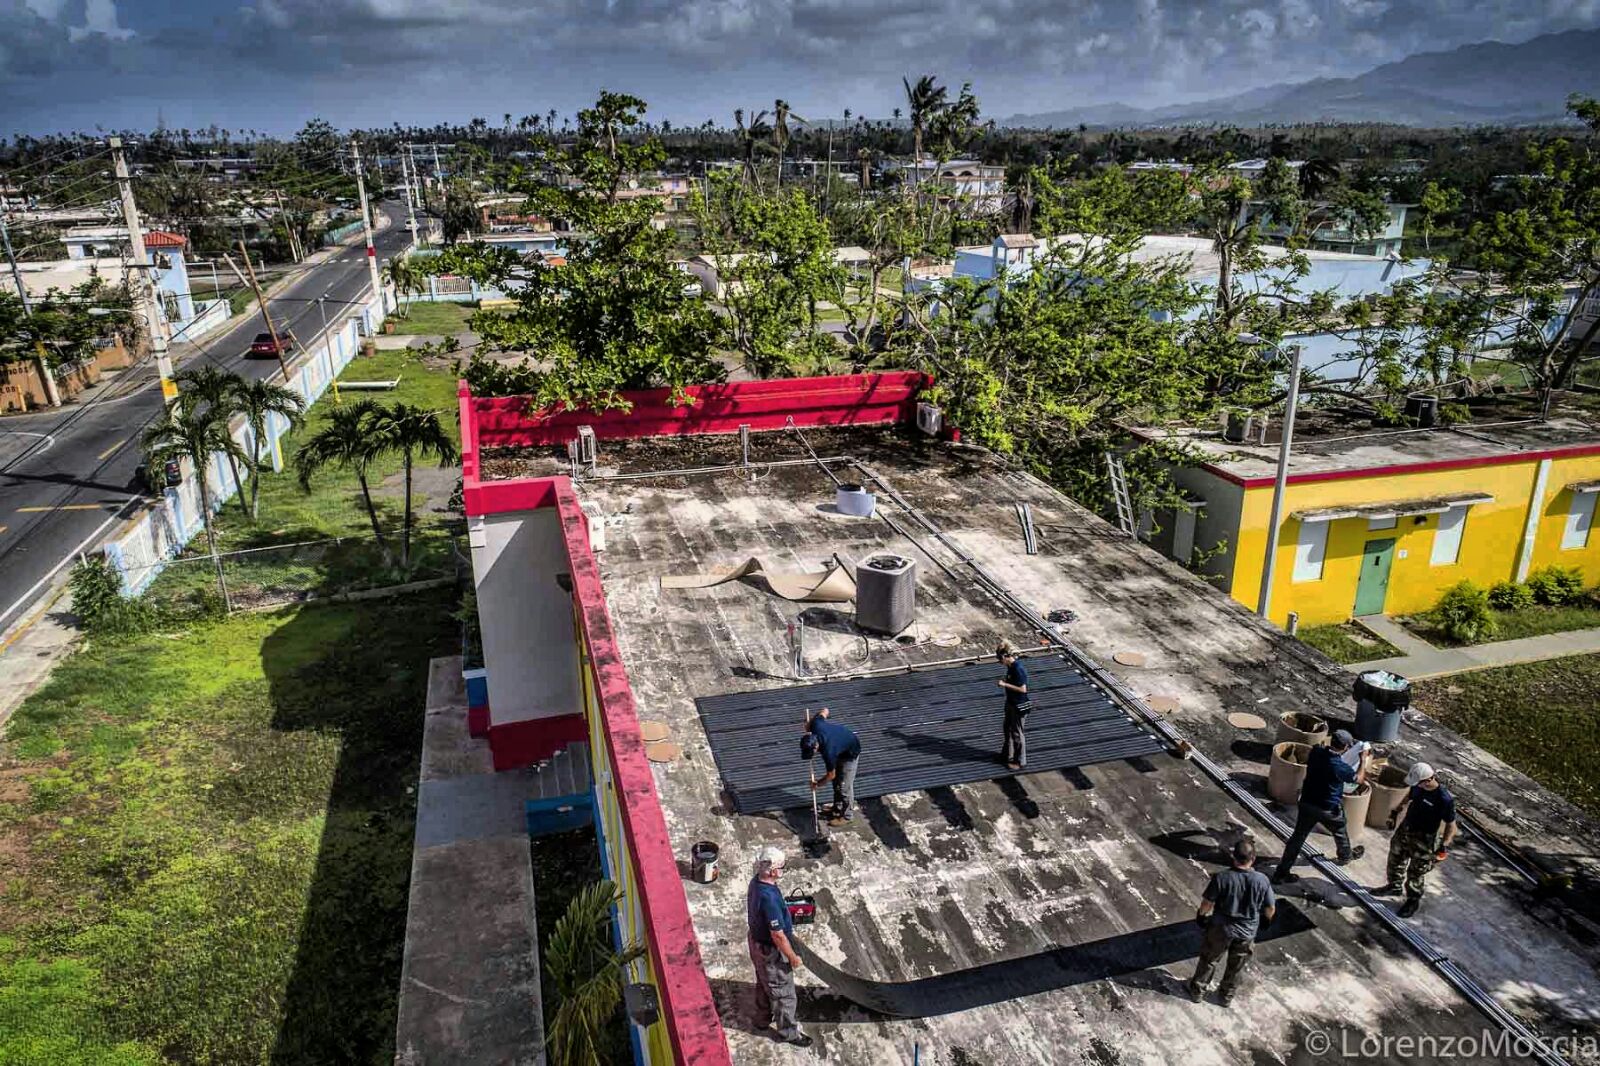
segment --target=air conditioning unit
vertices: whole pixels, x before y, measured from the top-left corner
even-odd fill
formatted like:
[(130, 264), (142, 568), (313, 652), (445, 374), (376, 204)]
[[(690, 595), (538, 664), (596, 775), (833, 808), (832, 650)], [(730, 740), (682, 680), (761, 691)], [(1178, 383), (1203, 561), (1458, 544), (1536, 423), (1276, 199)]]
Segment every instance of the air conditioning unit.
[(864, 629), (889, 635), (899, 634), (916, 619), (915, 594), (917, 568), (915, 560), (892, 553), (880, 553), (867, 558), (856, 567), (856, 623)]
[(597, 465), (597, 438), (591, 425), (580, 425), (577, 429), (577, 438), (576, 457), (578, 464), (592, 473)]
[(919, 430), (924, 433), (931, 436), (936, 436), (942, 431), (942, 410), (935, 405), (927, 403), (918, 403), (916, 417), (916, 423)]

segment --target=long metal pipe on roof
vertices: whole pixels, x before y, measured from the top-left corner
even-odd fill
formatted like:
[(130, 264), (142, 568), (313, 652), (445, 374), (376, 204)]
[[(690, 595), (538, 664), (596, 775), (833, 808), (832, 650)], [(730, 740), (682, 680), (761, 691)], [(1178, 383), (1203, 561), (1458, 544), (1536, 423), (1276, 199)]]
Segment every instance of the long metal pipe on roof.
[[(1030, 623), (1045, 639), (1059, 647), (1076, 666), (1102, 684), (1115, 698), (1193, 762), (1208, 777), (1282, 840), (1287, 840), (1293, 830), (1256, 798), (1236, 784), (1228, 773), (1148, 707), (1116, 677), (1101, 667), (985, 570), (980, 563), (891, 487), (886, 480), (857, 460), (851, 463), (893, 502), (971, 570), (984, 589)], [(1491, 1020), (1527, 1047), (1534, 1058), (1548, 1066), (1570, 1066), (1565, 1060), (1434, 945), (1375, 898), (1316, 848), (1308, 846), (1304, 854), (1321, 873), (1355, 898), (1357, 902), (1418, 954), (1426, 963)], [(914, 538), (908, 538), (933, 560), (932, 554)]]

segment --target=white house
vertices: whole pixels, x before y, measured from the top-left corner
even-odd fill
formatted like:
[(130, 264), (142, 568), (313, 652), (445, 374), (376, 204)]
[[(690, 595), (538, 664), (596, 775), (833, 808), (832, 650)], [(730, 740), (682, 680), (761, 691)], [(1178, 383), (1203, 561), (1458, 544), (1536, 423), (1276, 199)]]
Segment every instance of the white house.
[[(1331, 291), (1342, 300), (1387, 293), (1399, 282), (1424, 275), (1431, 264), (1426, 260), (1401, 261), (1397, 256), (1377, 256), (1313, 249), (1304, 252), (1310, 271), (1296, 283), (1303, 292)], [(1064, 235), (1040, 240), (1024, 233), (997, 236), (990, 244), (958, 247), (951, 276), (988, 281), (1004, 276), (1008, 285), (1025, 276), (1052, 252), (1093, 240), (1079, 235)], [(1180, 262), (1187, 278), (1201, 297), (1213, 295), (1220, 276), (1220, 259), (1208, 238), (1151, 234), (1143, 238), (1130, 257), (1136, 262)], [(1284, 341), (1302, 346), (1305, 367), (1327, 379), (1354, 375), (1356, 364), (1345, 357), (1351, 346), (1345, 339), (1331, 333), (1301, 334)], [(1268, 268), (1257, 273), (1235, 273), (1235, 282), (1247, 290), (1268, 291), (1288, 273), (1285, 267)], [(943, 279), (914, 276), (909, 283), (914, 291), (937, 290)], [(1270, 259), (1281, 259), (1288, 250), (1267, 245), (1263, 250)], [(1196, 318), (1205, 313), (1204, 300), (1189, 315)]]

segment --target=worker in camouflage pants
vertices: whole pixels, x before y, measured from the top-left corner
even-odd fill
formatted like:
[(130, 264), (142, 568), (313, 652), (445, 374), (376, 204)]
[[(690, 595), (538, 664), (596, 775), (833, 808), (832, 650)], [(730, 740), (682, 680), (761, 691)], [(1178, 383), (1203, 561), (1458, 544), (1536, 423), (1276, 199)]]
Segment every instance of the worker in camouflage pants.
[(1419, 909), (1424, 890), (1425, 877), (1447, 854), (1457, 829), (1454, 798), (1440, 782), (1431, 766), (1418, 762), (1408, 770), (1407, 782), (1412, 788), (1387, 821), (1390, 826), (1399, 825), (1391, 839), (1387, 865), (1387, 883), (1376, 890), (1376, 894), (1391, 894), (1404, 890), (1405, 902), (1398, 911), (1399, 917), (1410, 918)]

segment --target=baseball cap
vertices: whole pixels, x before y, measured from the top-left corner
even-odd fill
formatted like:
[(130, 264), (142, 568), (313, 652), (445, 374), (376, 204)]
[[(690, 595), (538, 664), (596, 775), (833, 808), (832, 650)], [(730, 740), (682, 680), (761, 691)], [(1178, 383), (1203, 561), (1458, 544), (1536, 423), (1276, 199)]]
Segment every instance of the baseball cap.
[(1425, 780), (1435, 776), (1435, 772), (1431, 765), (1424, 762), (1416, 762), (1407, 770), (1406, 781), (1407, 786), (1414, 786)]
[(1348, 748), (1353, 742), (1353, 738), (1351, 733), (1347, 730), (1342, 728), (1334, 731), (1331, 736), (1331, 740), (1333, 744), (1341, 748)]

